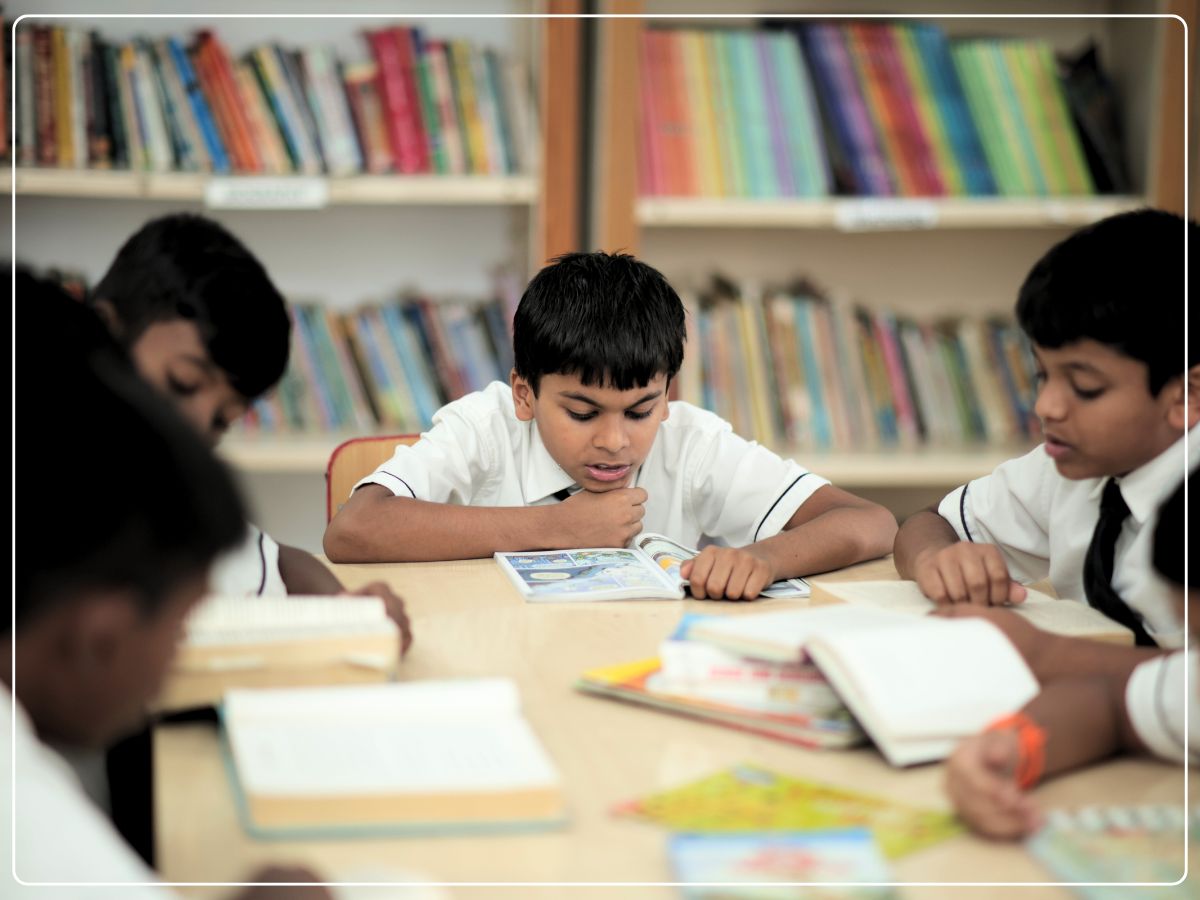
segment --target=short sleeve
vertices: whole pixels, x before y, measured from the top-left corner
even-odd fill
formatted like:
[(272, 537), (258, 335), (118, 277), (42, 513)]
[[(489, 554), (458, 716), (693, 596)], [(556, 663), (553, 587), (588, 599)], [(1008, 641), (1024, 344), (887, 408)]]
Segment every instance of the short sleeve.
[(1040, 446), (1028, 454), (1001, 464), (992, 473), (955, 489), (940, 502), (938, 512), (952, 527), (960, 540), (998, 545), (1014, 578), (1027, 583), (1048, 577), (1050, 548), (1049, 533), (1050, 509), (1057, 483), (1053, 464)]
[(210, 592), (217, 595), (238, 597), (263, 596), (285, 596), (287, 591), (279, 571), (279, 548), (277, 543), (254, 525), (247, 525), (246, 533), (240, 545), (217, 558), (210, 571), (209, 586)]
[(721, 422), (721, 427), (704, 436), (686, 470), (691, 511), (703, 534), (733, 546), (743, 546), (778, 534), (804, 502), (817, 490), (830, 481), (757, 444), (734, 434), (728, 423)]
[(496, 465), (496, 436), (490, 432), (497, 426), (497, 412), (487, 395), (481, 393), (467, 396), (444, 407), (435, 414), (431, 427), (414, 445), (398, 445), (392, 457), (355, 485), (355, 490), (366, 484), (379, 484), (398, 496), (439, 503), (470, 504), (477, 493), (491, 478)]
[[(1182, 762), (1189, 746), (1192, 761), (1200, 761), (1200, 704), (1197, 697), (1197, 668), (1200, 663), (1200, 653), (1193, 649), (1186, 653), (1181, 651), (1149, 660), (1136, 668), (1127, 683), (1125, 699), (1128, 716), (1135, 731), (1150, 752), (1161, 758)], [(1185, 709), (1188, 721), (1185, 730)]]

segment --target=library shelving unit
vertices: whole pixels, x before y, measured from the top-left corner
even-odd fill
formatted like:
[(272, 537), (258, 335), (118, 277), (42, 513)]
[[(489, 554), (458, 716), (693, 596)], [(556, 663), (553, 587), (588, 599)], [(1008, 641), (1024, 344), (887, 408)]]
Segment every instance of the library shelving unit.
[[(17, 260), (79, 272), (94, 282), (122, 239), (146, 219), (177, 210), (201, 211), (221, 219), (259, 253), (289, 300), (315, 299), (344, 308), (411, 285), (435, 295), (466, 295), (487, 290), (489, 268), (502, 266), (524, 278), (549, 258), (577, 247), (580, 240), (580, 103), (582, 19), (549, 17), (457, 19), (438, 15), (483, 11), (454, 3), (432, 12), (426, 4), (372, 0), (355, 6), (356, 18), (207, 18), (201, 13), (173, 19), (157, 18), (155, 5), (139, 0), (107, 5), (104, 11), (146, 18), (88, 19), (90, 4), (65, 0), (54, 11), (82, 17), (40, 21), (90, 31), (118, 40), (212, 29), (235, 54), (268, 40), (296, 46), (326, 44), (370, 58), (361, 31), (389, 24), (419, 24), (430, 34), (463, 38), (502, 49), (525, 60), (534, 85), (536, 164), (531, 170), (509, 175), (256, 175), (107, 169), (4, 167), (0, 191), (13, 196)], [(218, 451), (240, 472), (263, 526), (281, 539), (317, 551), (324, 522), (322, 476), (330, 451), (350, 434), (260, 435), (235, 432)], [(488, 5), (487, 13), (569, 15), (582, 11), (578, 0), (497, 0)], [(5, 3), (6, 25), (23, 15), (40, 13), (35, 4)], [(302, 2), (292, 6), (297, 13), (330, 12), (328, 4)], [(27, 18), (18, 28), (39, 22)]]
[[(687, 16), (663, 0), (610, 0), (600, 8), (617, 16), (602, 20), (596, 46), (591, 236), (594, 247), (638, 253), (683, 288), (703, 283), (714, 270), (756, 287), (804, 276), (862, 303), (929, 320), (959, 316), (1010, 316), (1019, 282), (1038, 256), (1073, 229), (1119, 212), (1148, 205), (1184, 212), (1184, 56), (1194, 57), (1194, 41), (1185, 49), (1182, 24), (1170, 18), (1118, 18), (1123, 14), (1180, 15), (1196, 30), (1196, 2), (1055, 4), (1056, 18), (1034, 18), (1045, 6), (1021, 0), (990, 5), (988, 13), (1011, 15), (1004, 18), (949, 18), (963, 6), (944, 0), (822, 3), (805, 0), (765, 0), (733, 17), (727, 4), (702, 0), (689, 4)], [(1075, 52), (1092, 40), (1119, 94), (1133, 191), (1129, 194), (1045, 197), (828, 197), (812, 199), (639, 195), (639, 169), (642, 38), (645, 28), (710, 29), (760, 27), (766, 15), (863, 16), (871, 14), (936, 21), (951, 38), (970, 35), (1038, 37), (1060, 52)], [(843, 486), (883, 498), (907, 492), (892, 508), (903, 513), (931, 501), (947, 488), (983, 474), (1029, 446), (995, 446), (811, 453), (777, 446)]]

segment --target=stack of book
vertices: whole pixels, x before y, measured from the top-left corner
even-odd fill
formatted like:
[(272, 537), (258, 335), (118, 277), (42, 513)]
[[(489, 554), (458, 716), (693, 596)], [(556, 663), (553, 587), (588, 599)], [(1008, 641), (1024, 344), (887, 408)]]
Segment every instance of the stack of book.
[(176, 37), (113, 42), (98, 33), (24, 22), (16, 31), (16, 131), (18, 164), (28, 166), (270, 174), (304, 173), (511, 174), (533, 170), (536, 147), (532, 92), (524, 64), (462, 40), (434, 40), (417, 28), (387, 27), (365, 32), (371, 60), (345, 65), (323, 45), (293, 50), (265, 43), (235, 58), (212, 31), (200, 31), (189, 44)]
[(868, 309), (827, 297), (805, 282), (755, 295), (717, 277), (709, 288), (690, 300), (688, 353), (678, 382), (680, 398), (713, 411), (730, 421), (736, 431), (770, 445), (801, 449), (853, 449), (917, 445), (1024, 444), (1037, 439), (1040, 426), (1033, 410), (1036, 388), (1034, 364), (1023, 335), (1013, 321), (967, 319), (922, 323), (882, 309)]
[(724, 649), (695, 635), (695, 628), (723, 617), (687, 614), (660, 648), (660, 657), (584, 672), (576, 687), (581, 691), (637, 703), (813, 748), (836, 748), (852, 746), (864, 740), (864, 734), (820, 672), (811, 663), (799, 660), (773, 661)]
[(278, 388), (257, 402), (238, 428), (245, 433), (358, 432), (381, 430), (396, 433), (415, 433), (429, 428), (433, 415), (444, 403), (480, 389), (496, 379), (505, 380), (512, 365), (511, 305), (501, 297), (486, 301), (433, 300), (414, 298), (376, 306), (365, 306), (351, 312), (339, 312), (318, 304), (299, 304), (292, 306), (293, 332), (289, 366)]
[(872, 196), (1029, 196), (1093, 194), (1096, 190), (1048, 43), (1037, 40), (970, 40), (950, 42), (938, 26), (912, 23), (849, 22), (790, 25), (779, 31), (646, 31), (642, 43), (641, 190), (644, 195), (759, 197), (804, 197), (838, 193)]

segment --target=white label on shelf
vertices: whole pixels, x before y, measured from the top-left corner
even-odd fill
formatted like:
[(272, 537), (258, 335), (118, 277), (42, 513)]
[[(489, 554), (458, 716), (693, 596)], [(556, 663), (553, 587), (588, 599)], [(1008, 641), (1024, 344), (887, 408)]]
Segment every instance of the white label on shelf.
[(318, 209), (327, 205), (329, 194), (328, 182), (325, 178), (297, 176), (277, 177), (236, 176), (232, 177), (214, 177), (208, 181), (205, 191), (205, 205), (214, 209)]
[(923, 229), (934, 228), (938, 223), (938, 209), (934, 203), (926, 200), (918, 200), (883, 198), (866, 198), (840, 201), (835, 204), (834, 219), (837, 228), (844, 231)]

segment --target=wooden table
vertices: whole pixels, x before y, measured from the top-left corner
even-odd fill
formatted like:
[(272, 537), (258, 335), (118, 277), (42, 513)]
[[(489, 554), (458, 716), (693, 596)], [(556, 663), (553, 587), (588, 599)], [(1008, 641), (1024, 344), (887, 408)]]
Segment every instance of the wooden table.
[[(519, 684), (525, 714), (562, 772), (571, 821), (564, 830), (524, 835), (268, 842), (249, 839), (238, 823), (212, 725), (161, 726), (155, 733), (155, 788), (159, 868), (168, 881), (236, 881), (262, 863), (287, 860), (311, 865), (332, 880), (388, 880), (398, 870), (446, 882), (672, 882), (666, 851), (667, 831), (651, 825), (614, 818), (608, 811), (616, 802), (679, 785), (740, 762), (752, 762), (785, 773), (880, 794), (917, 807), (946, 808), (940, 764), (901, 771), (888, 766), (875, 750), (815, 751), (574, 691), (571, 684), (584, 669), (650, 656), (686, 610), (737, 614), (787, 606), (799, 600), (743, 604), (688, 601), (526, 605), (491, 560), (432, 564), (337, 566), (334, 570), (348, 587), (385, 579), (406, 599), (417, 639), (402, 667), (402, 679), (506, 675)], [(1128, 758), (1057, 779), (1038, 789), (1037, 798), (1048, 807), (1104, 803), (1179, 802), (1183, 793), (1183, 768)], [(1001, 845), (965, 835), (893, 863), (894, 876), (900, 881), (1043, 881), (1049, 876), (1019, 845)], [(897, 577), (886, 559), (823, 576), (825, 580)], [(533, 888), (459, 888), (453, 896), (528, 897)], [(679, 896), (674, 887), (623, 887), (618, 896), (665, 898)], [(911, 886), (901, 889), (905, 898), (947, 897), (945, 888)], [(1065, 888), (1024, 888), (1021, 897), (1067, 897)], [(615, 888), (570, 889), (570, 897), (612, 895)], [(971, 898), (1007, 895), (1013, 888), (972, 889)]]

